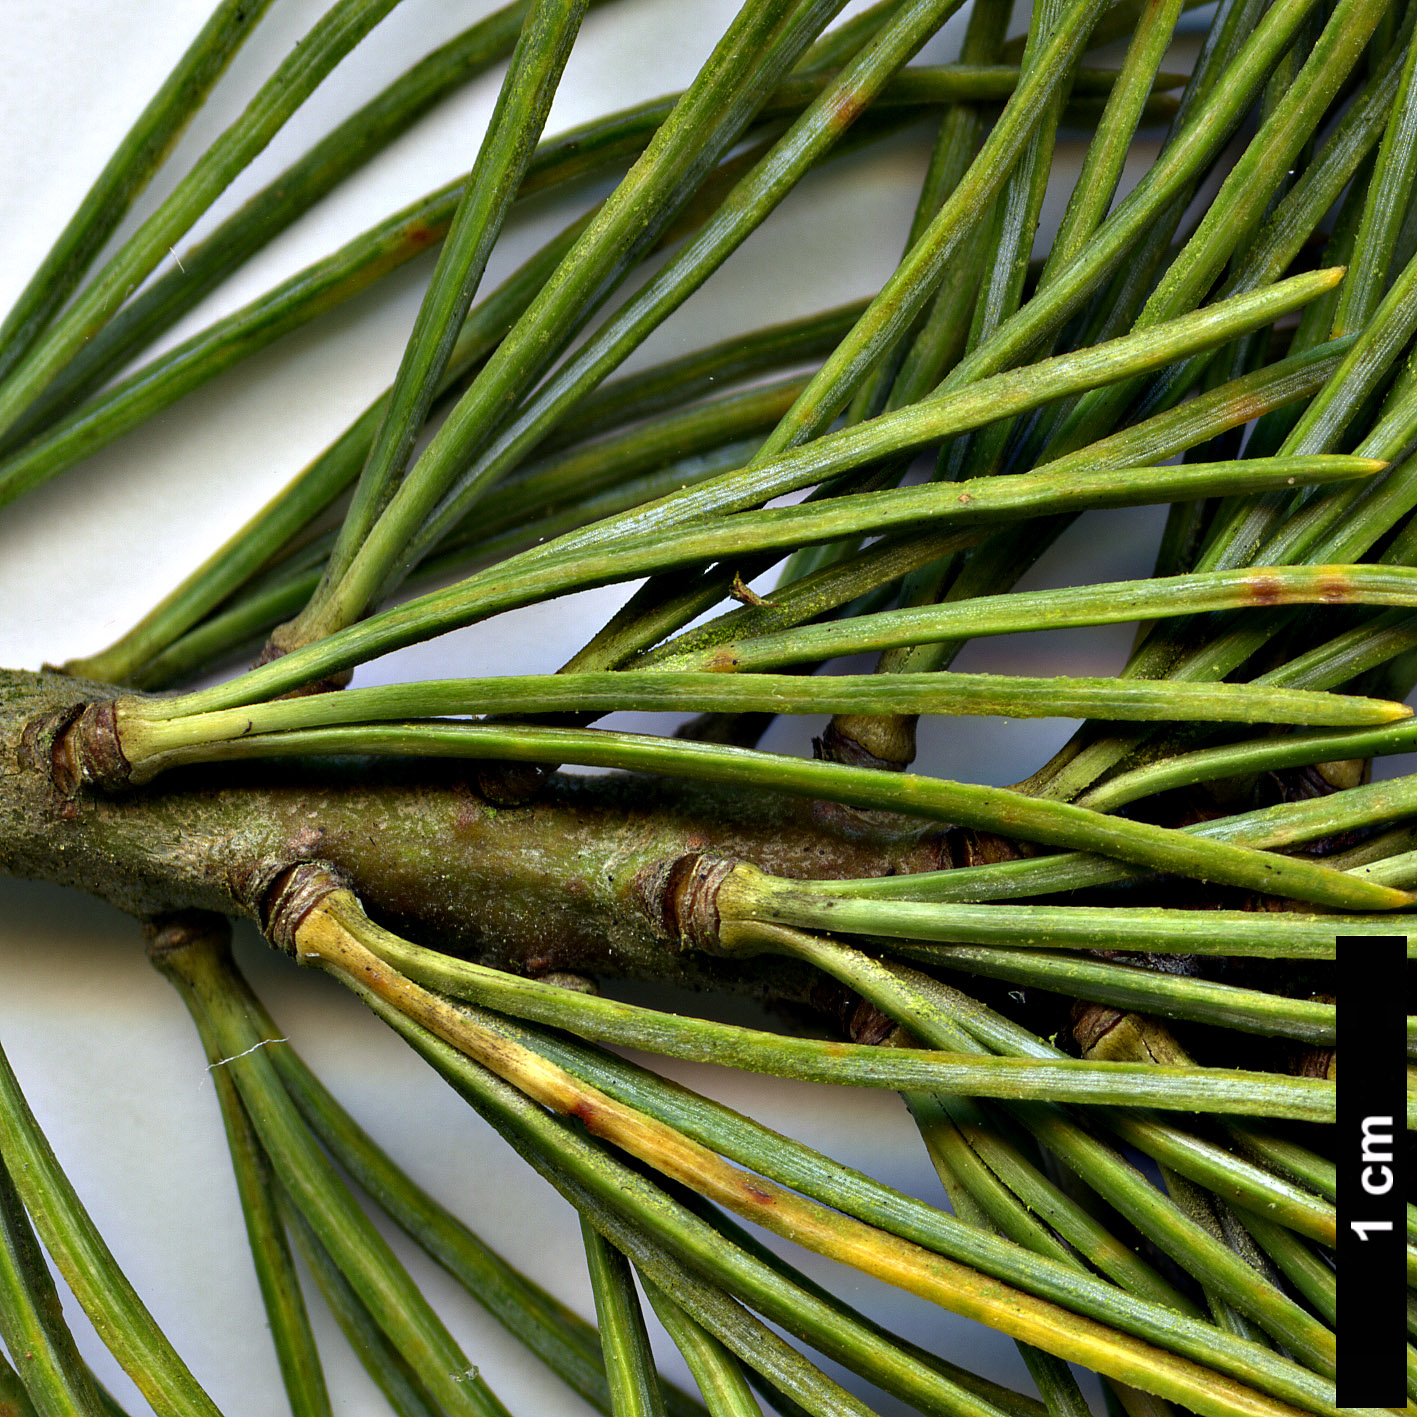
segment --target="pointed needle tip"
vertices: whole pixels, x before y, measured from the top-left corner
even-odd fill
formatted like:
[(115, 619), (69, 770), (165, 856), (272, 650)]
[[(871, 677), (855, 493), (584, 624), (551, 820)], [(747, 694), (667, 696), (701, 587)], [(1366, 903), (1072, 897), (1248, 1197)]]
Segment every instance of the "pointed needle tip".
[(1393, 887), (1387, 887), (1385, 893), (1388, 903), (1386, 908), (1401, 909), (1417, 904), (1417, 895), (1412, 892)]

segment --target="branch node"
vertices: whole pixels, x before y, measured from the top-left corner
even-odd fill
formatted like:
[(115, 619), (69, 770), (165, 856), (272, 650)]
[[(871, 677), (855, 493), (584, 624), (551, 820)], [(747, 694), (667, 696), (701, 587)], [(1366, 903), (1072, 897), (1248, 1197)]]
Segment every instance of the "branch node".
[[(348, 686), (353, 678), (353, 668), (338, 671), (300, 686), (280, 696), (287, 699), (307, 697), (330, 692), (337, 692)], [(253, 663), (252, 668), (260, 668), (283, 657), (299, 646), (298, 641), (287, 644), (280, 642), (280, 632), (288, 626), (281, 626), (275, 630)]]
[(55, 775), (54, 757), (56, 743), (61, 739), (83, 711), (86, 704), (82, 701), (32, 717), (24, 724), (20, 737), (17, 756), (21, 768), (37, 771), (52, 779)]
[(131, 766), (121, 747), (114, 700), (80, 702), (36, 718), (26, 725), (22, 736), (20, 752), (22, 762), (47, 774), (58, 794), (71, 799), (87, 788), (103, 792), (120, 791), (130, 784)]
[(741, 864), (735, 858), (720, 858), (700, 853), (692, 853), (678, 858), (671, 864), (665, 877), (660, 904), (662, 923), (677, 952), (702, 951), (708, 953), (720, 953), (720, 916), (718, 906), (718, 893), (725, 880)]
[(147, 942), (147, 954), (151, 963), (162, 972), (169, 973), (176, 957), (194, 948), (215, 949), (222, 954), (229, 950), (231, 934), (229, 919), (214, 912), (199, 910), (186, 910), (148, 918), (143, 926)]
[(267, 883), (255, 903), (255, 913), (263, 933), (271, 943), (293, 957), (297, 957), (296, 932), (309, 913), (331, 893), (350, 888), (349, 880), (334, 867), (324, 861), (301, 861), (285, 866), (266, 878)]
[(1080, 1002), (1074, 1005), (1072, 1028), (1073, 1036), (1083, 1057), (1096, 1057), (1100, 1059), (1117, 1055), (1106, 1052), (1104, 1046), (1108, 1035), (1130, 1016), (1124, 1011), (1107, 1005)]
[(846, 1033), (852, 1042), (869, 1046), (883, 1046), (896, 1035), (903, 1032), (895, 1019), (865, 997), (860, 997), (846, 1020)]
[(836, 715), (829, 723), (820, 738), (814, 740), (814, 754), (821, 760), (882, 771), (903, 772), (913, 761), (916, 754), (915, 718), (905, 716)]

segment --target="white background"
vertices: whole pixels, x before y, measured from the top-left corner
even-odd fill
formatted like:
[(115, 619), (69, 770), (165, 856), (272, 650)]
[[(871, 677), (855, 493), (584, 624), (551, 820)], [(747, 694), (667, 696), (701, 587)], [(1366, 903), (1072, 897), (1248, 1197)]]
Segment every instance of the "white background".
[[(39, 884), (0, 881), (0, 1037), (61, 1159), (127, 1272), (202, 1382), (229, 1415), (275, 1412), (282, 1406), (203, 1058), (175, 994), (144, 964), (137, 926), (98, 903)], [(0, 664), (31, 668), (97, 650), (120, 632), (328, 442), (393, 374), (428, 267), (422, 262), (226, 377), (0, 515)], [(32, 5), (1, 2), (0, 308), (7, 308), (121, 135), (203, 22), (210, 0), (118, 5), (98, 0)], [(241, 954), (283, 1027), (344, 1101), (398, 1158), (516, 1263), (585, 1313), (591, 1309), (571, 1213), (395, 1041), (325, 980), (301, 976), (244, 936)], [(929, 141), (923, 128), (810, 180), (635, 361), (665, 358), (759, 323), (807, 313), (875, 290), (897, 259)], [(163, 340), (171, 345), (468, 165), (496, 95), (496, 75), (455, 97), (288, 232)], [(684, 85), (735, 8), (720, 0), (619, 0), (586, 20), (547, 132)], [(933, 1200), (940, 1194), (900, 1105), (894, 1097), (777, 1085), (707, 1069), (671, 1068), (675, 1074)], [(490, 7), (472, 0), (406, 0), (219, 203), (219, 218), (413, 60)], [(363, 672), (360, 679), (554, 669), (610, 611), (608, 592), (530, 611), (510, 622), (419, 648)], [(572, 1414), (585, 1410), (428, 1266), (411, 1261), (473, 1360), (513, 1412)], [(319, 0), (280, 0), (140, 206), (143, 214), (235, 113), (323, 7)], [(928, 729), (928, 766), (947, 775), (1010, 782), (1034, 768), (1069, 727), (968, 723)], [(808, 1264), (813, 1273), (925, 1344), (1026, 1386), (1010, 1342), (845, 1274)], [(1146, 572), (1158, 517), (1151, 510), (1099, 518), (1071, 540), (1093, 580)], [(1009, 663), (1022, 672), (1109, 672), (1122, 662), (1127, 629), (1094, 640), (1017, 641)], [(354, 1415), (383, 1408), (315, 1301), (338, 1411)], [(494, 282), (564, 221), (567, 210), (545, 202), (516, 220), (487, 277)], [(98, 1372), (135, 1412), (143, 1407), (69, 1305)], [(770, 746), (800, 751), (815, 724), (776, 735)], [(961, 27), (954, 21), (929, 53), (948, 58)], [(1054, 561), (1031, 583), (1070, 578), (1065, 561)]]

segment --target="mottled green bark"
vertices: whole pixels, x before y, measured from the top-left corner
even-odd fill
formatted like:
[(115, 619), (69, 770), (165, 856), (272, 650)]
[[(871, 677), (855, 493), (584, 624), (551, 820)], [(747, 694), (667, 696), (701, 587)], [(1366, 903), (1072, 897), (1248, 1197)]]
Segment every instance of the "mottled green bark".
[(78, 887), (140, 918), (191, 907), (261, 920), (265, 896), (287, 868), (301, 861), (326, 861), (349, 880), (371, 914), (406, 936), (518, 972), (607, 974), (803, 998), (810, 990), (799, 970), (758, 961), (736, 966), (678, 956), (664, 924), (664, 896), (673, 862), (694, 852), (741, 858), (790, 877), (860, 876), (928, 869), (941, 865), (943, 838), (915, 827), (836, 830), (840, 815), (806, 803), (737, 791), (730, 794), (633, 777), (552, 778), (535, 802), (515, 808), (493, 808), (474, 790), (475, 764), (423, 762), (411, 767), (358, 762), (245, 764), (172, 773), (154, 787), (111, 797), (59, 792), (49, 773), (54, 730), (34, 727), (71, 706), (112, 696), (113, 689), (58, 675), (0, 671), (0, 872)]

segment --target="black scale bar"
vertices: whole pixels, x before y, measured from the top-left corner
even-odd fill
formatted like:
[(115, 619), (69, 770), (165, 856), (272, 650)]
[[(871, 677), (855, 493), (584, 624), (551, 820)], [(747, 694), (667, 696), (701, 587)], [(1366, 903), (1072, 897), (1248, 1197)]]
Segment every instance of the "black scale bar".
[(1337, 1352), (1337, 1405), (1347, 1408), (1400, 1408), (1406, 1405), (1406, 1096), (1406, 1025), (1407, 939), (1397, 935), (1380, 937), (1338, 936), (1340, 1066), (1337, 1078), (1338, 1231), (1337, 1262), (1339, 1281)]

